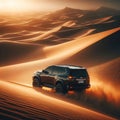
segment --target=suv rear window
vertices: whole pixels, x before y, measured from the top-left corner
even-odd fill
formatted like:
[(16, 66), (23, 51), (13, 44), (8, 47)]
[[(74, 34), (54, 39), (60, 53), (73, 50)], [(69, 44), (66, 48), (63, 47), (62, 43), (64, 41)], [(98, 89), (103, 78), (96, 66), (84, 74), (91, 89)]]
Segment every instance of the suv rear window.
[(66, 72), (65, 68), (59, 67), (54, 67), (53, 72), (54, 75), (58, 74), (56, 75), (62, 75), (66, 74)]
[(87, 71), (85, 70), (87, 69), (70, 69), (70, 75), (74, 77), (87, 77), (88, 75)]

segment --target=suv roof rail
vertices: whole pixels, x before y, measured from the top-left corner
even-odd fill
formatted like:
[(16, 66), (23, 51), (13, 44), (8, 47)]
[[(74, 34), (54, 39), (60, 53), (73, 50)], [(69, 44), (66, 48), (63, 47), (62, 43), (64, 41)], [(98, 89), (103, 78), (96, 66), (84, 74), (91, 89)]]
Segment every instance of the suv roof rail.
[(76, 69), (80, 68), (78, 69), (82, 68), (80, 69), (85, 69), (85, 67), (81, 66), (69, 65), (65, 64), (63, 65), (53, 65), (56, 66), (61, 67), (74, 68), (78, 68)]

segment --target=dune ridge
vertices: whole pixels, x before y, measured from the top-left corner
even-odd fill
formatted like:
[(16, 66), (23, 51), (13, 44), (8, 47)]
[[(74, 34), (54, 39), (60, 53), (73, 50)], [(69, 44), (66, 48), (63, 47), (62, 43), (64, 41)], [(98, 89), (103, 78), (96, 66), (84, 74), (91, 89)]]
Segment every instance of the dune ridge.
[[(114, 120), (114, 118), (92, 111), (89, 110), (78, 106), (73, 104), (68, 103), (61, 100), (56, 99), (37, 92), (35, 91), (31, 88), (27, 88), (22, 86), (16, 85), (11, 84), (7, 82), (4, 82), (0, 81), (0, 82), (2, 86), (1, 91), (2, 89), (2, 94), (0, 95), (2, 99), (0, 104), (1, 106), (1, 110), (2, 110), (5, 112), (0, 115), (7, 118), (22, 119), (51, 119), (49, 120), (56, 119), (66, 119), (71, 120), (75, 118), (77, 119), (81, 118), (86, 119), (91, 119), (95, 120), (96, 118), (99, 120), (99, 119), (110, 120)], [(7, 96), (8, 94), (6, 93), (12, 94), (12, 96)], [(8, 109), (11, 114), (8, 115)], [(7, 92), (6, 89), (4, 87), (5, 85), (7, 88)], [(7, 105), (9, 108), (4, 107)], [(6, 100), (6, 102), (3, 102), (3, 100)], [(20, 106), (16, 105), (18, 104), (18, 101)], [(14, 112), (14, 118), (12, 115)], [(58, 109), (53, 109), (56, 107)], [(27, 106), (26, 104), (27, 102)], [(15, 111), (16, 109), (16, 113)], [(32, 110), (32, 114), (31, 112)], [(87, 113), (87, 117), (86, 115)], [(15, 106), (17, 107), (14, 107)], [(24, 107), (21, 107), (22, 106)], [(71, 113), (73, 114), (70, 114)]]

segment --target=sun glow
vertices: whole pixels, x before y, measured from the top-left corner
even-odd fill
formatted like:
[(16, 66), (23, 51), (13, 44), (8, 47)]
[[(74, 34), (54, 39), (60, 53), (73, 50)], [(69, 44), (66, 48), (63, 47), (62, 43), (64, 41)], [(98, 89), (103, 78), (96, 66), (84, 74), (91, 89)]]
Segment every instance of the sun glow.
[(13, 12), (11, 13), (15, 12), (13, 13), (22, 12), (33, 10), (37, 7), (34, 5), (36, 5), (34, 1), (32, 0), (0, 0), (0, 11), (5, 12), (10, 12), (8, 13)]

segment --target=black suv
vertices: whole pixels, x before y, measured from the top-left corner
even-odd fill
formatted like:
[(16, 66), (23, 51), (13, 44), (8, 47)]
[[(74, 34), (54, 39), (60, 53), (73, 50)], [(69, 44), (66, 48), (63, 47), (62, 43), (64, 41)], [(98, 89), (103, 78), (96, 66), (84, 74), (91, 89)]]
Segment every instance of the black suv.
[(44, 86), (48, 87), (55, 88), (56, 92), (61, 93), (67, 93), (69, 89), (70, 90), (83, 90), (90, 87), (90, 81), (89, 76), (87, 70), (83, 67), (68, 65), (53, 65), (48, 67), (42, 71), (38, 71), (34, 73), (33, 80), (33, 87), (40, 87)]

